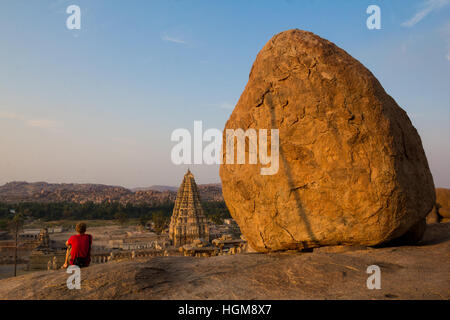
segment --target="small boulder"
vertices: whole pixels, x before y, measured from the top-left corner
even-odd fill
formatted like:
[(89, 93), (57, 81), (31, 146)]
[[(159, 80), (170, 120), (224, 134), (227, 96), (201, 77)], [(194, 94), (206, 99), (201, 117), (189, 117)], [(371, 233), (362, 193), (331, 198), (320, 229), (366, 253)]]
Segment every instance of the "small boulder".
[(441, 216), (446, 219), (450, 218), (450, 189), (442, 188), (437, 188), (436, 191), (436, 201), (439, 205), (439, 207), (438, 211)]

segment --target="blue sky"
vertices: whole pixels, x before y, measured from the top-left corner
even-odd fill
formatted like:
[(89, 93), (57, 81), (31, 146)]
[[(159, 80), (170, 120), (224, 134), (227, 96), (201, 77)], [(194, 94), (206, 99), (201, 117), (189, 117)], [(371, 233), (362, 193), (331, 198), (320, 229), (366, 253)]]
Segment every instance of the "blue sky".
[[(170, 152), (175, 143), (170, 141), (170, 133), (177, 128), (193, 129), (193, 120), (202, 120), (204, 127), (222, 129), (245, 86), (251, 66), (258, 52), (273, 35), (288, 29), (297, 28), (311, 31), (337, 44), (369, 68), (387, 91), (407, 112), (421, 136), (437, 187), (450, 187), (450, 10), (450, 0), (342, 1), (331, 0), (303, 1), (246, 1), (184, 1), (180, 0), (154, 1), (91, 1), (38, 1), (6, 0), (0, 2), (0, 184), (15, 180), (112, 184), (134, 187), (156, 184), (179, 185), (186, 167), (171, 164)], [(191, 165), (198, 183), (219, 182), (218, 166)], [(66, 9), (71, 3), (81, 7), (81, 30), (67, 30), (66, 25)], [(368, 30), (366, 9), (371, 3), (381, 7), (381, 30)]]

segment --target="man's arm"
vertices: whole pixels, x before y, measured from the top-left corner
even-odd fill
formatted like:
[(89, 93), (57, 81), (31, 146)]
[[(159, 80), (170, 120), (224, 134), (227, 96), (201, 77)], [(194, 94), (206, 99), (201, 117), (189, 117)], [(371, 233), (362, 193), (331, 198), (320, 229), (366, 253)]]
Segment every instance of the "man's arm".
[(71, 251), (71, 246), (69, 242), (69, 239), (66, 243), (67, 248), (66, 253), (65, 262), (63, 266), (61, 267), (63, 268), (67, 268), (68, 266), (70, 253)]
[(63, 268), (67, 268), (68, 266), (70, 253), (71, 251), (71, 246), (68, 246), (67, 250), (66, 251), (65, 263), (64, 264), (62, 267)]

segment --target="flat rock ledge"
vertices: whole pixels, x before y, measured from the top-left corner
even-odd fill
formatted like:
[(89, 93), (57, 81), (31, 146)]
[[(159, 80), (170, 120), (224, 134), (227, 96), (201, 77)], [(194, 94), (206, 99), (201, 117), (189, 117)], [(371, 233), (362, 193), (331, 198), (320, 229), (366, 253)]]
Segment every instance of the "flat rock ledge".
[[(334, 247), (322, 248), (306, 253), (290, 252), (265, 254), (254, 253), (206, 258), (180, 257), (157, 257), (146, 260), (120, 261), (90, 267), (82, 270), (81, 290), (69, 290), (66, 285), (68, 274), (63, 270), (38, 272), (8, 279), (0, 280), (0, 299), (202, 299), (450, 299), (450, 223), (430, 224), (423, 239), (418, 245), (411, 246), (375, 248), (361, 247)], [(369, 275), (365, 272), (370, 265), (378, 265), (381, 270), (381, 290), (369, 290), (365, 284)]]

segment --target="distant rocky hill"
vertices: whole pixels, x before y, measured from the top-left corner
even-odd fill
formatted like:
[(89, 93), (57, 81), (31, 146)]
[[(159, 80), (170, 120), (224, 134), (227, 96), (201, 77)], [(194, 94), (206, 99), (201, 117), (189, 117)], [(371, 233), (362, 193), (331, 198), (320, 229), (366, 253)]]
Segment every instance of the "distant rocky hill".
[(200, 195), (202, 201), (223, 201), (222, 191), (222, 187), (221, 184), (201, 184), (203, 185), (198, 185), (198, 187)]
[[(0, 187), (0, 202), (14, 203), (21, 202), (69, 202), (84, 203), (90, 201), (97, 203), (105, 201), (111, 202), (116, 201), (123, 203), (139, 203), (156, 204), (168, 201), (174, 201), (176, 197), (177, 188), (161, 186), (137, 189), (133, 190), (118, 186), (112, 186), (97, 184), (54, 184), (43, 182), (30, 183), (26, 182), (10, 182)], [(223, 201), (222, 193), (220, 184), (206, 184), (198, 186), (202, 201)]]
[(133, 188), (130, 190), (135, 191), (146, 191), (150, 190), (162, 192), (165, 191), (170, 191), (177, 192), (178, 187), (172, 186), (158, 185), (154, 185), (149, 187)]

